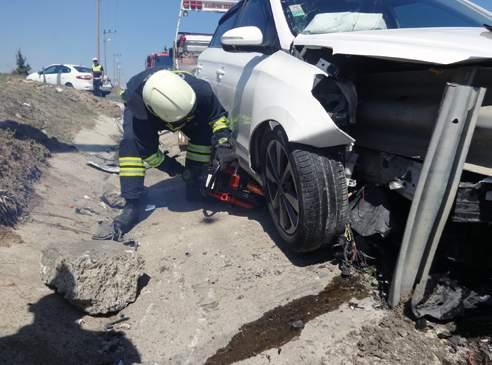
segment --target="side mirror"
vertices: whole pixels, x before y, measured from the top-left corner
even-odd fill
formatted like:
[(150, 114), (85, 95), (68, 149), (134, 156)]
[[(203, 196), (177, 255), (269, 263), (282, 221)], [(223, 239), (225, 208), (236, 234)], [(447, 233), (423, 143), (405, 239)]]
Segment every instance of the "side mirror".
[(263, 43), (263, 36), (262, 32), (258, 27), (252, 26), (245, 27), (240, 27), (232, 29), (224, 33), (221, 38), (221, 42), (224, 50), (232, 52), (235, 51), (258, 51), (261, 47)]

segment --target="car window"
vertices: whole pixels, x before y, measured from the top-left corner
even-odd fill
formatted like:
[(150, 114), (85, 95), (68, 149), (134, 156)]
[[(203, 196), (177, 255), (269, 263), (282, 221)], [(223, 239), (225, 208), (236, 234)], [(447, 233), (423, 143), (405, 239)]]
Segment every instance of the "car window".
[(44, 74), (53, 74), (57, 73), (57, 71), (58, 65), (48, 66), (44, 71)]
[(491, 19), (464, 2), (453, 0), (339, 0), (335, 1), (315, 0), (281, 0), (285, 16), (294, 35), (301, 33), (312, 34), (403, 28), (456, 27), (478, 27), (491, 22)]
[(261, 30), (264, 38), (262, 46), (271, 49), (279, 49), (280, 47), (272, 12), (270, 6), (270, 2), (263, 0), (246, 0), (246, 1), (239, 15), (236, 27), (255, 26)]
[(224, 33), (229, 30), (235, 27), (236, 22), (239, 10), (244, 2), (240, 2), (228, 11), (221, 19), (215, 33), (209, 46), (213, 48), (222, 48), (221, 42), (221, 38)]
[(83, 73), (90, 73), (93, 71), (90, 68), (82, 66), (74, 66), (74, 67), (78, 72)]
[(69, 67), (65, 66), (60, 66), (58, 70), (58, 72), (65, 73), (71, 73), (71, 69)]

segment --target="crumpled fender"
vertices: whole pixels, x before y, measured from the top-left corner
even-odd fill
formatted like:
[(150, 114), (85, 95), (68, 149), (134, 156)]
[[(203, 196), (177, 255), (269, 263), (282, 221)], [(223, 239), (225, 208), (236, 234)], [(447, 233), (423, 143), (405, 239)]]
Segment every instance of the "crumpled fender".
[(258, 81), (254, 95), (251, 131), (256, 130), (261, 123), (268, 121), (274, 121), (283, 127), (290, 142), (299, 143), (319, 148), (352, 144), (355, 140), (337, 126), (317, 99), (313, 96), (312, 91), (317, 75), (321, 74), (327, 76), (322, 70), (280, 51), (270, 57), (258, 65), (256, 72), (261, 72), (262, 74)]

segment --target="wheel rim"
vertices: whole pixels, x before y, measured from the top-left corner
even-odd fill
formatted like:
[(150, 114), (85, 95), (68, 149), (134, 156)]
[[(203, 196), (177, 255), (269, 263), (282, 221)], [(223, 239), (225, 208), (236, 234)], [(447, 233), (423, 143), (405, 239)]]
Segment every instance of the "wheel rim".
[(292, 166), (289, 160), (287, 152), (285, 148), (279, 141), (274, 140), (269, 143), (266, 153), (266, 161), (265, 170), (266, 184), (269, 203), (273, 218), (278, 226), (287, 234), (291, 235), (295, 233), (299, 224), (300, 206), (299, 201), (298, 190)]

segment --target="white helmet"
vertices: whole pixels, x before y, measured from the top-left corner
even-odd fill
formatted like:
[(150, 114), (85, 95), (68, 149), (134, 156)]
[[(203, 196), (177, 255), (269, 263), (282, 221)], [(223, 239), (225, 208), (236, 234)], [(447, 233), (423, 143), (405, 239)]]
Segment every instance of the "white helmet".
[(151, 113), (168, 123), (175, 123), (181, 121), (191, 113), (195, 107), (196, 99), (195, 93), (188, 83), (175, 73), (167, 70), (162, 70), (151, 75), (144, 85), (142, 93), (144, 103)]
[(95, 56), (92, 60), (93, 62), (97, 62), (98, 60), (97, 56), (96, 58)]

